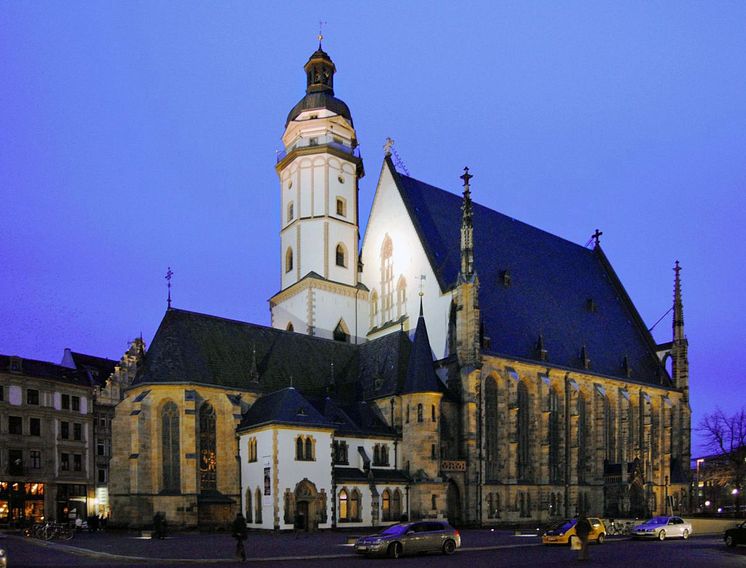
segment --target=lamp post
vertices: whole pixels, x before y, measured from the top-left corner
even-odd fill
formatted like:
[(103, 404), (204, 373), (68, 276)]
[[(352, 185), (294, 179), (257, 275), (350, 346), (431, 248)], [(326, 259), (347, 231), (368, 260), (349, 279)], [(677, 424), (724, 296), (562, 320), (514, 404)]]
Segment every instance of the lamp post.
[(696, 480), (697, 502), (697, 511), (701, 513), (702, 507), (701, 502), (701, 498), (703, 495), (703, 490), (699, 489), (704, 486), (701, 482), (701, 468), (704, 462), (704, 458), (700, 458), (696, 460)]

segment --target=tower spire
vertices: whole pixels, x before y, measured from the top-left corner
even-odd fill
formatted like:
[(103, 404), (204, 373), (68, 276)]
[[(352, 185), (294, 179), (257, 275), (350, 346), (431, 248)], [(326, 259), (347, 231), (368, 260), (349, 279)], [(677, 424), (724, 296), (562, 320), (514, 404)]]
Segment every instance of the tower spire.
[(470, 190), (470, 179), (474, 178), (469, 172), (469, 167), (464, 167), (464, 174), (460, 177), (464, 182), (462, 212), (461, 235), (461, 267), (459, 277), (459, 281), (473, 281), (474, 273), (473, 224), (473, 207)]
[(673, 381), (677, 388), (682, 388), (688, 401), (688, 342), (685, 335), (684, 328), (684, 321), (680, 274), (681, 268), (678, 259), (673, 269), (675, 273), (674, 288), (673, 340), (671, 352)]
[(674, 269), (675, 274), (674, 289), (674, 306), (673, 329), (673, 337), (674, 341), (679, 340), (684, 338), (684, 326), (683, 305), (681, 291), (681, 283), (680, 276), (681, 268), (678, 260), (676, 259)]

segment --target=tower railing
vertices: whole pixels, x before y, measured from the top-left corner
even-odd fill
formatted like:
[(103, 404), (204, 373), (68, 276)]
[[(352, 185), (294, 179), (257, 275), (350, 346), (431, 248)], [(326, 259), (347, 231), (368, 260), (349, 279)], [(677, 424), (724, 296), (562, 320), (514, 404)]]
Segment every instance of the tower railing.
[(313, 147), (322, 149), (325, 148), (332, 148), (348, 154), (356, 158), (361, 158), (360, 148), (359, 146), (352, 148), (344, 144), (332, 141), (325, 141), (322, 143), (310, 143), (306, 145), (294, 146), (287, 150), (278, 151), (276, 157), (276, 163), (280, 162), (291, 152), (297, 149)]

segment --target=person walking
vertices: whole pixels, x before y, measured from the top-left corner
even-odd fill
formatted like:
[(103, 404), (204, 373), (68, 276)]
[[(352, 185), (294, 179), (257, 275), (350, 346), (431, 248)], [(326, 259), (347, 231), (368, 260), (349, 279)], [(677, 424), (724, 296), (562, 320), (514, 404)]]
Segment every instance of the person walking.
[(578, 560), (588, 560), (588, 539), (592, 528), (590, 522), (585, 514), (581, 514), (576, 525), (576, 533), (579, 538), (581, 543), (581, 547), (578, 554)]
[(247, 530), (246, 521), (241, 512), (238, 512), (232, 524), (232, 534), (236, 541), (235, 555), (242, 561), (246, 561), (246, 553), (244, 543), (247, 537)]

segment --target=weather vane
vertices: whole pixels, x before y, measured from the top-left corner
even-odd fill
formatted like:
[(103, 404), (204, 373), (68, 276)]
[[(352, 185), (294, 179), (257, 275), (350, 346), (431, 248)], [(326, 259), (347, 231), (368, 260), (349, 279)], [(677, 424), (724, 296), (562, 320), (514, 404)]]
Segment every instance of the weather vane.
[(171, 295), (171, 280), (173, 275), (173, 273), (169, 265), (167, 272), (165, 276), (165, 278), (167, 281), (168, 294), (167, 301), (167, 305), (170, 310), (171, 307), (171, 302), (172, 304)]
[(324, 36), (323, 35), (323, 25), (325, 25), (328, 23), (325, 21), (319, 21), (319, 35), (318, 33), (319, 48), (321, 48), (321, 44)]
[(416, 277), (416, 279), (420, 280), (420, 286), (419, 295), (420, 297), (424, 296), (424, 282), (426, 279), (426, 275), (424, 274), (419, 275), (421, 276)]

